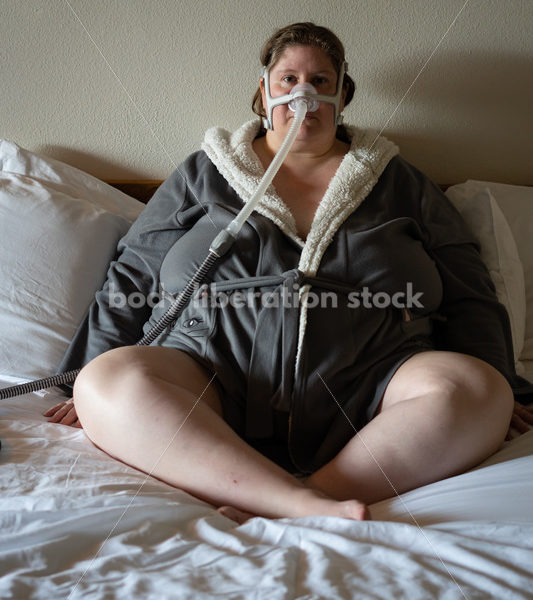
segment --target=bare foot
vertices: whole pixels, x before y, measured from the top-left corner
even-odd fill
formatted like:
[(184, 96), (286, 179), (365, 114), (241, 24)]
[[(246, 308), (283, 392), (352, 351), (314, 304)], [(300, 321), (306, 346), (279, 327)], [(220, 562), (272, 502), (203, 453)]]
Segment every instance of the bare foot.
[(239, 525), (244, 523), (248, 520), (256, 516), (256, 515), (236, 508), (231, 506), (221, 506), (216, 510), (221, 514), (226, 517), (238, 523)]
[(295, 503), (291, 514), (286, 516), (333, 516), (355, 520), (371, 520), (371, 515), (366, 505), (356, 500), (339, 501), (329, 497), (320, 491), (315, 489), (308, 488), (303, 496), (301, 501)]
[[(275, 518), (309, 516), (332, 516), (354, 520), (370, 520), (371, 516), (367, 506), (356, 500), (338, 501), (327, 496), (320, 491), (315, 489), (304, 488), (301, 492), (299, 499), (286, 510), (286, 514), (274, 516), (275, 515), (263, 515)], [(258, 516), (258, 515), (230, 506), (222, 506), (217, 509), (219, 513), (236, 522), (242, 524), (251, 518)]]

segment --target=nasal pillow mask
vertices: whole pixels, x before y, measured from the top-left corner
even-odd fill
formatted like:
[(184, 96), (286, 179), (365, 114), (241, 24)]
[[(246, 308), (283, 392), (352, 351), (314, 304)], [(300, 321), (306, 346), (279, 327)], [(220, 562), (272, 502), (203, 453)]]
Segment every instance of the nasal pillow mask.
[(263, 117), (263, 123), (265, 128), (273, 130), (273, 124), (272, 113), (274, 108), (282, 104), (289, 104), (289, 108), (294, 111), (295, 110), (293, 101), (297, 98), (304, 98), (308, 104), (307, 112), (313, 112), (317, 110), (320, 102), (334, 105), (334, 122), (337, 126), (342, 123), (343, 117), (340, 113), (340, 108), (343, 86), (344, 76), (348, 69), (348, 64), (344, 61), (340, 68), (337, 80), (337, 88), (334, 95), (317, 94), (316, 90), (311, 84), (307, 83), (298, 84), (293, 87), (290, 93), (275, 97), (272, 97), (270, 90), (269, 73), (269, 67), (264, 67), (262, 72), (266, 101), (266, 105), (267, 117)]

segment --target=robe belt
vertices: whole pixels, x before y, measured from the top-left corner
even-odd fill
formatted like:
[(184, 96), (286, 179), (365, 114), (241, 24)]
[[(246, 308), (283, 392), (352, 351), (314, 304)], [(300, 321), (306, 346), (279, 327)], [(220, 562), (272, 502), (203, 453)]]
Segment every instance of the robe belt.
[(298, 285), (298, 287), (308, 284), (331, 291), (336, 291), (345, 294), (359, 289), (351, 285), (345, 284), (341, 284), (334, 280), (307, 275), (297, 269), (292, 269), (277, 275), (246, 277), (226, 280), (209, 284), (205, 287), (215, 293), (218, 292), (274, 286), (282, 284), (289, 285)]

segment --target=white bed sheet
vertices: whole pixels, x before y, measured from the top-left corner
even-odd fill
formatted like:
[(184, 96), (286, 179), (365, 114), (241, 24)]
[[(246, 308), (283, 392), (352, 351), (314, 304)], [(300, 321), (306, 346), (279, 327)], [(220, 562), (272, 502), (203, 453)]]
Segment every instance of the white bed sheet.
[[(533, 431), (512, 441), (480, 468), (372, 506), (373, 521), (357, 522), (326, 517), (271, 520), (255, 518), (240, 526), (218, 514), (211, 506), (108, 457), (89, 442), (83, 431), (48, 423), (40, 414), (56, 401), (53, 392), (9, 399), (0, 403), (0, 482), (0, 598), (73, 598), (197, 598), (312, 599), (327, 598), (440, 599), (533, 598)], [(2, 388), (12, 382), (7, 378), (0, 379)]]

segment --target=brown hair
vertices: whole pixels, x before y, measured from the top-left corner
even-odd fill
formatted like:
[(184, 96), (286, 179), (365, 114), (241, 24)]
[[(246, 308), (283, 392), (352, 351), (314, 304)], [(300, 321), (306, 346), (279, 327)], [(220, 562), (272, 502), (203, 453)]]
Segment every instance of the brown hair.
[[(318, 26), (311, 22), (303, 22), (289, 25), (278, 30), (272, 36), (265, 44), (261, 52), (261, 61), (262, 65), (269, 68), (275, 65), (287, 47), (296, 45), (313, 46), (320, 48), (330, 59), (338, 74), (342, 64), (345, 60), (344, 46), (335, 34), (325, 27)], [(261, 117), (267, 116), (263, 106), (260, 88), (258, 88), (253, 98), (252, 105), (253, 112)], [(345, 106), (352, 100), (355, 89), (355, 83), (349, 75), (344, 74), (343, 86), (346, 91)], [(347, 133), (344, 127), (340, 126), (338, 130), (338, 137), (347, 138)]]

